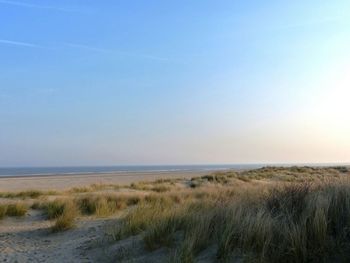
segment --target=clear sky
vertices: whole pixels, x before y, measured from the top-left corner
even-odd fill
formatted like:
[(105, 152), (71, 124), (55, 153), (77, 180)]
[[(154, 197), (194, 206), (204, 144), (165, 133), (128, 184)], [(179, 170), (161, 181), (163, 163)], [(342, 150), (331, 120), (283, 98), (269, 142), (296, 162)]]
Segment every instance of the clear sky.
[(350, 162), (350, 0), (247, 1), (243, 0), (212, 1), (206, 0), (148, 1), (90, 0), (0, 0), (0, 166), (114, 165), (127, 164), (162, 164), (332, 162)]

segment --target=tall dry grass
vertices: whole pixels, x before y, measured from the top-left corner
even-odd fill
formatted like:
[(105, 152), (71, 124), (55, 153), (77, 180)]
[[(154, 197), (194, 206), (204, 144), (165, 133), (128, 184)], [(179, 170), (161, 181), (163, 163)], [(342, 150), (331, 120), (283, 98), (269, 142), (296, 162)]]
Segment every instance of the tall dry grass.
[(226, 187), (206, 188), (184, 191), (175, 196), (165, 193), (152, 196), (149, 200), (145, 199), (126, 215), (116, 229), (114, 236), (116, 240), (122, 239), (132, 235), (142, 235), (145, 246), (148, 250), (153, 250), (163, 247), (169, 247), (173, 252), (172, 262), (195, 262), (196, 256), (210, 247), (215, 247), (215, 259), (222, 262), (229, 262), (238, 257), (249, 262), (312, 262), (316, 261), (329, 262), (343, 262), (350, 258), (350, 181), (343, 179), (334, 179), (333, 182), (297, 183), (287, 183), (260, 185), (247, 183), (246, 187), (238, 189)]
[[(255, 170), (238, 172), (232, 171), (216, 173), (187, 180), (169, 179), (133, 184), (125, 188), (133, 193), (127, 195), (115, 192), (107, 193), (100, 190), (120, 190), (120, 186), (108, 185), (95, 185), (73, 189), (53, 201), (38, 200), (32, 207), (44, 210), (48, 218), (56, 220), (51, 230), (62, 231), (74, 227), (77, 215), (85, 215), (103, 217), (113, 215), (122, 210), (127, 212), (118, 222), (115, 230), (109, 233), (116, 241), (135, 235), (141, 236), (146, 249), (153, 251), (166, 246), (171, 250), (170, 257), (171, 262), (194, 262), (201, 253), (210, 250), (214, 259), (220, 262), (231, 262), (237, 260), (251, 262), (346, 262), (350, 257), (350, 194), (349, 169), (345, 167), (315, 168), (309, 167), (267, 167)], [(0, 207), (0, 216), (26, 214), (26, 208), (17, 203), (15, 207), (7, 205)], [(9, 194), (7, 198), (18, 197), (36, 198), (42, 196), (41, 192), (30, 191), (22, 193)]]
[(62, 211), (59, 216), (57, 213), (57, 218), (55, 223), (51, 228), (53, 232), (59, 232), (68, 230), (74, 227), (75, 225), (75, 220), (78, 214), (77, 209), (75, 203), (71, 201), (67, 201), (64, 205)]
[(4, 204), (0, 205), (0, 220), (4, 218), (6, 216), (7, 206), (8, 205), (2, 205)]
[(20, 217), (25, 216), (28, 210), (28, 208), (26, 204), (18, 202), (14, 203), (8, 204), (0, 204), (0, 219), (2, 219), (6, 216), (13, 217)]
[(17, 203), (12, 204), (8, 204), (6, 210), (6, 215), (9, 216), (19, 217), (23, 216), (27, 213), (28, 209), (28, 208), (25, 204), (17, 202)]

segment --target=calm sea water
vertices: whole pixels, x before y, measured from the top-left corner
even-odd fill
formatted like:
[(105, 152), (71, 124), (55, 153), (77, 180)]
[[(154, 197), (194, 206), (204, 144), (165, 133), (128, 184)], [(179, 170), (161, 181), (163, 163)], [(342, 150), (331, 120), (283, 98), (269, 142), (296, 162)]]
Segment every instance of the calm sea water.
[(176, 165), (154, 166), (98, 166), (94, 167), (90, 166), (76, 167), (40, 167), (0, 168), (0, 177), (30, 176), (57, 175), (90, 174), (121, 173), (155, 172), (181, 172), (212, 171), (216, 170), (237, 169), (237, 170), (244, 169), (250, 169), (262, 167), (264, 165), (245, 165), (240, 165)]

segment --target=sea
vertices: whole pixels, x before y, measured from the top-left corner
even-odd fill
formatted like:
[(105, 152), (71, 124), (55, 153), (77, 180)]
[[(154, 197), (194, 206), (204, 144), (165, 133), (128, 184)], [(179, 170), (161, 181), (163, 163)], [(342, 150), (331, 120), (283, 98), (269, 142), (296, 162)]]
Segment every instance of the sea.
[(255, 169), (267, 166), (291, 166), (295, 165), (300, 166), (337, 166), (341, 165), (346, 166), (350, 166), (349, 162), (340, 164), (333, 163), (313, 164), (309, 163), (307, 164), (231, 164), (199, 165), (140, 165), (118, 166), (83, 166), (61, 167), (0, 167), (0, 177), (18, 177), (45, 176), (68, 175), (95, 174), (110, 174), (141, 173), (153, 173), (176, 172), (198, 172), (228, 170), (238, 170)]
[(261, 167), (265, 165), (257, 164), (235, 164), (231, 165), (225, 164), (223, 165), (143, 165), (121, 166), (85, 166), (63, 167), (0, 167), (0, 177), (14, 177), (37, 176), (71, 175), (90, 174), (115, 174), (122, 173), (120, 174), (131, 173), (151, 173), (174, 172), (191, 172), (212, 171), (216, 171), (232, 169), (238, 170), (247, 169), (253, 169)]

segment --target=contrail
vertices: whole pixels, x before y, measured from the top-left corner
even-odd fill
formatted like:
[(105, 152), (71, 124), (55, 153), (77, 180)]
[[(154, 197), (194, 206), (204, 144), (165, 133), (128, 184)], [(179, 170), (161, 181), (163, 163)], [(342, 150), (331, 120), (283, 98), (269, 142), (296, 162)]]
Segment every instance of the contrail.
[(0, 44), (4, 44), (9, 45), (25, 47), (32, 48), (46, 48), (44, 47), (36, 44), (25, 42), (14, 41), (10, 40), (0, 39)]
[(57, 7), (51, 6), (46, 6), (33, 4), (21, 2), (6, 0), (0, 0), (0, 4), (3, 4), (17, 6), (29, 8), (46, 9), (54, 10), (64, 12), (75, 12), (75, 10), (64, 8)]
[(141, 54), (126, 52), (118, 51), (109, 49), (101, 48), (94, 47), (86, 45), (74, 43), (65, 43), (63, 44), (69, 47), (82, 49), (89, 50), (95, 52), (106, 53), (115, 54), (123, 56), (135, 57), (144, 59), (160, 61), (171, 61), (167, 58), (150, 55), (145, 54)]
[(116, 53), (115, 51), (107, 49), (102, 48), (98, 48), (85, 45), (81, 44), (71, 43), (62, 43), (65, 45), (69, 47), (75, 48), (88, 50), (96, 52), (107, 53)]

